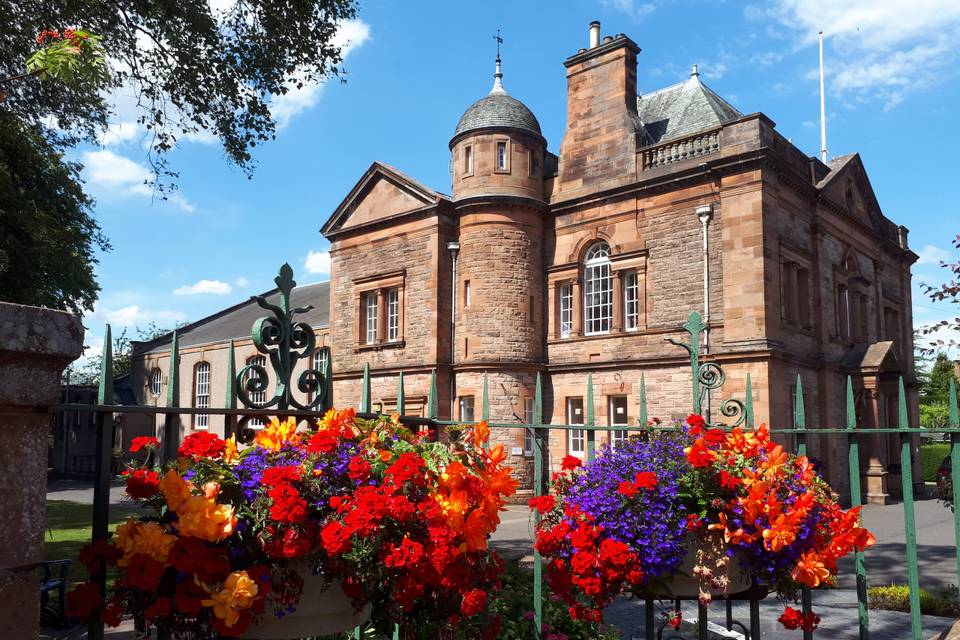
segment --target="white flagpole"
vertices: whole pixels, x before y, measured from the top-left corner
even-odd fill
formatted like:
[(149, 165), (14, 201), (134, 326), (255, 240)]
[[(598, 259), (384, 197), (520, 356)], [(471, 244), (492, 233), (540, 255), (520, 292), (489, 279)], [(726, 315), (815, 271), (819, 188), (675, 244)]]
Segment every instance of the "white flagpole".
[(819, 71), (820, 93), (820, 110), (821, 132), (821, 160), (825, 165), (827, 162), (826, 123), (825, 106), (824, 73), (823, 33), (823, 31), (819, 31)]

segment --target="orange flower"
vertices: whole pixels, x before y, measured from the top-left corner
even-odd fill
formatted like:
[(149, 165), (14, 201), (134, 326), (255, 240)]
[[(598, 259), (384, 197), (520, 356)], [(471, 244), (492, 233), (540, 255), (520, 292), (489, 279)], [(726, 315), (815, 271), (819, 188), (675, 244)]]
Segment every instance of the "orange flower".
[(474, 445), (479, 448), (488, 441), (490, 434), (490, 430), (486, 422), (483, 421), (473, 426), (473, 433)]
[(776, 445), (768, 452), (766, 460), (761, 463), (760, 468), (769, 477), (775, 476), (781, 472), (783, 468), (789, 461), (789, 456), (781, 445)]
[(232, 506), (220, 504), (208, 496), (192, 496), (177, 509), (178, 517), (177, 527), (182, 535), (191, 535), (212, 542), (216, 542), (232, 534), (237, 524), (237, 519)]
[(354, 407), (350, 407), (341, 410), (333, 409), (328, 410), (324, 416), (318, 423), (318, 429), (322, 431), (329, 431), (337, 435), (352, 439), (357, 435), (354, 423), (356, 413)]
[(801, 556), (791, 574), (794, 580), (802, 585), (812, 588), (816, 588), (830, 577), (830, 572), (821, 558), (815, 551), (808, 551)]
[(117, 527), (116, 532), (115, 546), (125, 554), (117, 562), (118, 566), (125, 567), (129, 564), (131, 558), (137, 554), (145, 554), (159, 562), (166, 562), (171, 548), (177, 540), (176, 536), (168, 533), (160, 524), (153, 522), (137, 522), (131, 516), (126, 523)]
[(796, 539), (794, 519), (783, 515), (779, 515), (770, 527), (763, 530), (762, 535), (766, 548), (774, 552), (779, 552), (785, 547), (793, 543)]
[(741, 528), (734, 530), (730, 530), (726, 513), (720, 512), (718, 515), (719, 523), (713, 524), (707, 528), (711, 530), (721, 530), (724, 535), (725, 542), (732, 544), (736, 544), (745, 543), (749, 544), (755, 540), (755, 536), (747, 533)]
[(495, 523), (490, 523), (481, 511), (476, 510), (468, 516), (463, 526), (463, 536), (467, 550), (472, 552), (477, 551), (481, 551), (487, 548), (487, 541), (488, 533), (495, 527)]
[(220, 590), (210, 594), (210, 598), (202, 600), (201, 604), (206, 607), (211, 607), (216, 618), (223, 620), (227, 627), (231, 627), (239, 621), (240, 611), (251, 607), (259, 592), (259, 588), (256, 582), (244, 571), (238, 571), (230, 574)]
[(235, 436), (232, 436), (225, 441), (225, 449), (222, 458), (225, 463), (229, 464), (237, 461), (239, 457), (239, 454)]
[(279, 451), (286, 444), (292, 442), (296, 439), (297, 423), (296, 419), (291, 417), (281, 423), (277, 417), (272, 417), (270, 423), (256, 434), (255, 439), (255, 444), (265, 449), (272, 451)]
[(171, 511), (176, 511), (184, 501), (191, 497), (191, 493), (192, 484), (182, 478), (176, 470), (170, 469), (159, 482), (160, 489), (163, 494), (168, 507)]

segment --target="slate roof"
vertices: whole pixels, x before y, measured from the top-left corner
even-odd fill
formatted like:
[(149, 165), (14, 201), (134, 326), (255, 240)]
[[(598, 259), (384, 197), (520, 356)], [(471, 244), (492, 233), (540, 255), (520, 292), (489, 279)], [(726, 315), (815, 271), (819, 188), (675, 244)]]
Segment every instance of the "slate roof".
[[(183, 327), (178, 330), (178, 343), (180, 347), (223, 342), (232, 339), (250, 338), (254, 321), (270, 313), (250, 299)], [(307, 313), (296, 316), (296, 320), (305, 321), (315, 329), (329, 327), (329, 281), (295, 287), (291, 293), (291, 307), (314, 306)], [(169, 351), (172, 336), (168, 334), (154, 340), (135, 344), (135, 353), (140, 354)], [(268, 302), (279, 305), (279, 289), (274, 289), (264, 294)]]
[(540, 126), (534, 114), (523, 103), (502, 91), (494, 91), (479, 100), (469, 107), (460, 119), (455, 130), (454, 138), (469, 131), (493, 127), (518, 129), (530, 132), (538, 136), (542, 136)]
[(648, 145), (682, 137), (739, 119), (743, 114), (699, 80), (699, 73), (695, 69), (688, 80), (637, 98), (638, 114), (646, 133)]

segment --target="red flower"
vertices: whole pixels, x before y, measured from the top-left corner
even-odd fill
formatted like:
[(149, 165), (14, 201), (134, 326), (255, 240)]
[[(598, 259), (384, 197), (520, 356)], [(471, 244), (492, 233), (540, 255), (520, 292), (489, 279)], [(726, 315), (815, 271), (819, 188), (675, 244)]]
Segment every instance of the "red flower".
[(348, 466), (348, 474), (351, 480), (366, 480), (370, 476), (372, 468), (369, 462), (361, 455), (357, 455), (352, 458)]
[(203, 608), (202, 601), (210, 596), (206, 591), (191, 579), (187, 579), (177, 585), (174, 598), (177, 610), (181, 613), (187, 615), (196, 616)]
[(411, 452), (403, 453), (386, 471), (386, 475), (392, 479), (395, 484), (400, 485), (418, 476), (421, 476), (415, 479), (422, 479), (422, 470), (425, 466), (425, 462), (418, 454)]
[(121, 600), (115, 596), (106, 604), (101, 613), (101, 617), (104, 623), (108, 626), (114, 628), (118, 627), (120, 625), (124, 613), (123, 604)]
[(304, 528), (290, 526), (284, 533), (282, 540), (282, 556), (289, 559), (300, 557), (304, 556), (312, 550), (313, 546), (313, 541), (316, 536), (316, 527), (310, 523), (306, 523), (312, 526)]
[(78, 585), (68, 594), (66, 606), (67, 617), (83, 620), (87, 620), (95, 610), (102, 606), (103, 600), (97, 585), (89, 582), (85, 582)]
[(651, 489), (655, 488), (658, 482), (655, 472), (645, 471), (636, 474), (634, 481), (634, 483), (638, 488)]
[(570, 538), (571, 544), (578, 549), (582, 549), (592, 547), (598, 536), (598, 533), (595, 528), (581, 525), (571, 533)]
[(469, 618), (483, 611), (486, 605), (487, 599), (487, 593), (480, 589), (473, 589), (464, 593), (461, 606), (462, 613)]
[(159, 485), (159, 476), (157, 472), (146, 469), (135, 469), (127, 478), (126, 492), (132, 499), (146, 499), (158, 494), (160, 490)]
[(694, 514), (686, 515), (686, 525), (688, 531), (695, 531), (701, 528), (703, 523), (698, 516)]
[(639, 491), (638, 487), (634, 482), (624, 481), (619, 484), (617, 491), (622, 494), (628, 497), (632, 497)]
[(579, 457), (568, 455), (562, 459), (561, 464), (561, 469), (564, 471), (571, 471), (581, 466), (582, 466), (582, 461)]
[(328, 454), (333, 452), (339, 446), (339, 437), (328, 431), (321, 431), (313, 435), (307, 444), (307, 448), (311, 453)]
[(689, 427), (690, 434), (696, 437), (702, 433), (705, 422), (704, 418), (697, 414), (689, 414), (685, 421)]
[(340, 523), (336, 521), (332, 521), (325, 526), (321, 533), (321, 538), (323, 546), (327, 553), (332, 556), (336, 556), (341, 555), (349, 551), (352, 546), (350, 532)]
[(387, 567), (398, 568), (406, 567), (414, 565), (422, 561), (424, 556), (424, 549), (422, 545), (405, 537), (399, 546), (391, 545), (388, 546), (389, 551), (385, 557), (384, 562)]
[(545, 495), (543, 496), (538, 496), (530, 499), (528, 504), (531, 509), (536, 509), (540, 514), (544, 514), (554, 509), (556, 502), (555, 496)]
[(726, 435), (724, 431), (720, 429), (709, 429), (704, 434), (704, 438), (708, 445), (715, 446), (723, 442), (726, 437)]
[(200, 539), (192, 536), (179, 536), (169, 552), (168, 561), (178, 571), (193, 574), (203, 582), (216, 582), (224, 580), (229, 573), (230, 569), (229, 560), (224, 549), (212, 546)]
[(682, 612), (678, 610), (673, 612), (669, 615), (665, 614), (667, 617), (667, 624), (673, 628), (678, 630), (681, 625), (682, 621)]
[(183, 442), (178, 450), (178, 455), (185, 457), (191, 457), (195, 459), (204, 458), (219, 459), (225, 450), (226, 442), (213, 433), (206, 431), (198, 431), (185, 437)]
[(158, 617), (166, 616), (171, 613), (171, 606), (169, 598), (164, 597), (160, 597), (147, 607), (144, 614), (146, 620), (150, 621)]
[(719, 483), (723, 488), (734, 489), (742, 484), (742, 480), (738, 477), (734, 476), (727, 472), (722, 470), (719, 475)]
[(165, 570), (165, 566), (162, 563), (143, 553), (137, 553), (132, 557), (125, 573), (125, 582), (126, 586), (144, 591), (151, 592), (156, 591)]
[(687, 452), (687, 458), (691, 465), (698, 468), (710, 465), (714, 459), (714, 453), (708, 449), (702, 439), (697, 439)]
[(138, 452), (144, 448), (151, 448), (159, 446), (159, 441), (156, 437), (144, 436), (133, 438), (129, 450), (132, 454)]
[(784, 613), (777, 619), (787, 630), (794, 630), (799, 628), (803, 621), (803, 615), (801, 611), (788, 606), (784, 609)]
[(304, 471), (302, 467), (293, 465), (271, 467), (266, 469), (263, 473), (261, 479), (261, 484), (271, 487), (275, 487), (279, 485), (298, 481), (302, 479)]
[(307, 516), (307, 503), (295, 488), (288, 484), (280, 484), (268, 491), (268, 496), (272, 499), (273, 503), (270, 508), (270, 518), (277, 521), (295, 524), (303, 522)]
[(122, 552), (108, 541), (102, 539), (94, 542), (82, 548), (79, 554), (79, 561), (84, 564), (91, 576), (100, 575), (104, 565), (110, 565), (115, 564), (118, 559), (123, 556)]

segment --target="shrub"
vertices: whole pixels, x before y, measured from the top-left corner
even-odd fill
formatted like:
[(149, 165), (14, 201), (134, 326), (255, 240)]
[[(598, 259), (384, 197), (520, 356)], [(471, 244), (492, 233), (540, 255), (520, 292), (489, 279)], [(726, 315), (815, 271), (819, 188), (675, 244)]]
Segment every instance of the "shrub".
[(947, 443), (931, 443), (920, 446), (920, 458), (921, 474), (923, 482), (937, 482), (937, 472), (943, 460), (950, 452), (950, 445)]
[[(957, 602), (957, 586), (952, 586), (932, 592), (924, 589), (920, 589), (920, 606), (922, 614), (949, 617), (957, 617), (960, 613), (960, 607)], [(908, 585), (888, 585), (868, 588), (868, 602), (870, 608), (906, 612), (910, 612), (909, 589)]]

